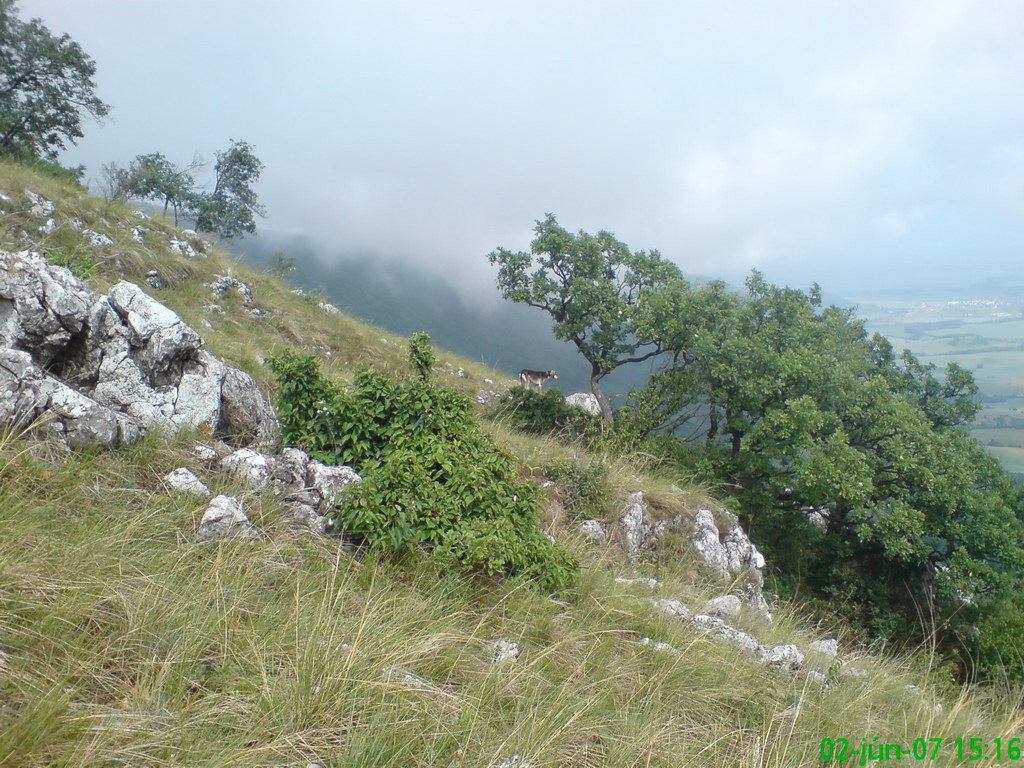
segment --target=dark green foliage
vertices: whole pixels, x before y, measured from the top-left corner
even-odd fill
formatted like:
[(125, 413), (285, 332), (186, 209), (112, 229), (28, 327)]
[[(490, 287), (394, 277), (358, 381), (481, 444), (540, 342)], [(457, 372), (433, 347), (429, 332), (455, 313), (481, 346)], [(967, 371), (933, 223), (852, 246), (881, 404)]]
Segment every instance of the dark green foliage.
[(104, 167), (111, 199), (126, 199), (130, 198), (163, 201), (165, 213), (168, 206), (172, 207), (177, 226), (179, 211), (187, 211), (192, 208), (197, 194), (192, 172), (201, 167), (202, 163), (196, 159), (186, 167), (177, 167), (159, 152), (137, 156), (126, 169), (121, 169), (112, 164)]
[(410, 335), (409, 346), (409, 356), (410, 364), (414, 372), (420, 380), (425, 381), (429, 379), (436, 358), (430, 346), (430, 335), (424, 332), (418, 332)]
[(600, 427), (599, 420), (577, 407), (567, 404), (560, 390), (554, 388), (538, 392), (522, 387), (514, 387), (501, 398), (492, 416), (501, 419), (516, 428), (528, 433), (573, 436), (581, 436), (590, 432), (598, 431)]
[[(977, 413), (976, 388), (969, 372), (952, 364), (942, 379), (907, 353), (897, 359), (885, 339), (871, 338), (849, 310), (820, 306), (819, 294), (772, 286), (754, 272), (745, 299), (716, 288), (676, 295), (662, 294), (650, 303), (650, 333), (658, 334), (675, 359), (632, 399), (634, 424), (679, 424), (676, 415), (700, 413), (685, 424), (684, 435), (701, 438), (706, 446), (698, 466), (709, 473), (706, 479), (732, 490), (751, 533), (777, 572), (777, 583), (811, 590), (871, 633), (892, 638), (922, 638), (922, 610), (947, 650), (978, 650), (994, 640), (992, 616), (1024, 585), (1024, 507), (1013, 483), (962, 427)], [(807, 512), (817, 509), (824, 528), (812, 526)]]
[(322, 461), (353, 466), (365, 479), (351, 487), (334, 519), (334, 524), (359, 541), (397, 552), (422, 545), (451, 567), (493, 575), (523, 576), (539, 587), (552, 592), (573, 582), (578, 567), (571, 555), (543, 535), (536, 512), (537, 492), (533, 485), (520, 479), (509, 456), (499, 449), (474, 421), (468, 398), (433, 383), (428, 376), (433, 357), (425, 334), (410, 342), (410, 362), (415, 374), (411, 381), (397, 381), (369, 368), (359, 371), (350, 387), (341, 389), (321, 377), (315, 358), (285, 354), (270, 363), (282, 387), (277, 407), (287, 443), (301, 448)]
[(111, 109), (95, 95), (95, 62), (67, 35), (54, 36), (38, 18), (25, 22), (17, 18), (17, 4), (12, 0), (0, 0), (0, 153), (19, 155), (28, 154), (36, 158), (53, 159), (58, 152), (82, 137), (81, 122), (86, 117), (103, 118)]
[(569, 459), (561, 459), (552, 462), (541, 468), (541, 472), (562, 490), (561, 502), (567, 513), (578, 518), (599, 518), (604, 516), (607, 491), (607, 485), (605, 468), (600, 462), (593, 460), (585, 464)]
[(255, 215), (264, 216), (265, 211), (252, 187), (258, 180), (264, 167), (263, 163), (257, 158), (251, 145), (244, 141), (232, 140), (227, 151), (216, 153), (215, 171), (216, 179), (212, 193), (193, 196), (190, 202), (190, 209), (196, 220), (195, 226), (198, 231), (212, 233), (225, 238), (236, 238), (256, 231)]
[(97, 265), (95, 257), (91, 254), (81, 249), (57, 248), (48, 250), (47, 257), (50, 262), (68, 269), (79, 278), (86, 279), (92, 277), (95, 272)]

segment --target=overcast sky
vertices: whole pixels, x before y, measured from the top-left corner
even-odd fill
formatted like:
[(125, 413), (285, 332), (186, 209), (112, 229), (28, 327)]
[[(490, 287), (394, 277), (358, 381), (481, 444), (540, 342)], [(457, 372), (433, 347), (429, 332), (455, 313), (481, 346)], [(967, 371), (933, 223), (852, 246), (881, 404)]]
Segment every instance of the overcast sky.
[(1024, 272), (1024, 5), (1018, 1), (711, 2), (491, 2), (340, 2), (324, 0), (22, 0), (22, 16), (40, 16), (53, 31), (70, 33), (97, 62), (99, 96), (113, 106), (112, 116), (63, 157), (97, 177), (102, 163), (156, 150), (184, 163), (197, 151), (209, 157), (232, 138), (250, 141), (267, 167), (258, 189), (270, 213), (262, 227), (309, 234), (322, 243), (325, 255), (367, 251), (439, 265), (468, 287), (493, 280), (484, 256), (496, 246), (527, 248), (534, 220), (551, 211), (570, 229), (609, 230), (636, 249), (657, 248), (687, 271), (734, 280), (752, 266), (765, 270), (770, 279), (804, 285), (816, 279), (837, 295), (879, 286)]

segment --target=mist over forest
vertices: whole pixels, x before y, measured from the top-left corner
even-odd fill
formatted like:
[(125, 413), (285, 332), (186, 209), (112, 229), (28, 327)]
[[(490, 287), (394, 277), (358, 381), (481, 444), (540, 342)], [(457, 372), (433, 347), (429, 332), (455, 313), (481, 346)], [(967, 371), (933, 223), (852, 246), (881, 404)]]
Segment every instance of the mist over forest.
[[(275, 255), (281, 253), (294, 259), (295, 270), (288, 280), (297, 287), (321, 295), (343, 310), (395, 333), (406, 335), (424, 330), (446, 348), (515, 376), (523, 368), (559, 371), (560, 380), (547, 384), (568, 393), (590, 390), (588, 365), (572, 344), (554, 339), (549, 316), (534, 309), (504, 301), (493, 286), (483, 286), (471, 296), (467, 289), (452, 283), (443, 269), (432, 270), (418, 260), (382, 257), (376, 254), (322, 256), (318, 245), (310, 238), (264, 230), (255, 237), (243, 239), (231, 247), (256, 267), (275, 268)], [(644, 384), (655, 362), (639, 365), (624, 366), (607, 377), (609, 393), (626, 393)]]

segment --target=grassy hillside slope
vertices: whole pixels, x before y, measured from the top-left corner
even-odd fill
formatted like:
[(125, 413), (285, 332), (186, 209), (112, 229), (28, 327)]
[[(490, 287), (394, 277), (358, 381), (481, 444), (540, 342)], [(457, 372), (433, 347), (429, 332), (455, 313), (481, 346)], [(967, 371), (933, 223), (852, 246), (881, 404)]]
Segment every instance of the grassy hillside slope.
[[(828, 686), (771, 669), (654, 609), (650, 597), (675, 597), (695, 607), (722, 590), (683, 549), (629, 567), (613, 549), (589, 548), (552, 507), (549, 529), (581, 554), (585, 563), (580, 588), (548, 598), (519, 582), (491, 582), (442, 572), (428, 559), (388, 562), (292, 527), (271, 495), (254, 495), (220, 470), (197, 462), (190, 449), (202, 434), (150, 435), (139, 444), (119, 450), (74, 452), (30, 434), (4, 434), (0, 441), (0, 766), (326, 766), (602, 767), (607, 766), (818, 766), (821, 738), (894, 742), (910, 747), (915, 738), (1008, 740), (1022, 733), (1020, 700), (1006, 691), (956, 689), (930, 671), (927, 653), (903, 657), (851, 648), (839, 634), (846, 665), (808, 656), (808, 665), (827, 675)], [(0, 165), (0, 248), (34, 248), (86, 275), (99, 288), (123, 278), (145, 285), (146, 274), (156, 269), (166, 287), (149, 291), (201, 332), (210, 351), (272, 386), (264, 359), (287, 348), (317, 352), (330, 376), (345, 381), (359, 365), (404, 369), (405, 340), (319, 307), (317, 298), (295, 296), (278, 279), (246, 269), (218, 250), (195, 260), (170, 252), (167, 239), (180, 234), (164, 222), (136, 220), (127, 206), (110, 205), (17, 166)], [(214, 491), (241, 496), (261, 538), (196, 544), (195, 531), (205, 504), (163, 488), (160, 477), (183, 464), (192, 467)], [(666, 512), (714, 502), (676, 478), (650, 476), (628, 458), (603, 457), (610, 467), (609, 519), (626, 491), (643, 487), (654, 505)], [(520, 457), (523, 473), (536, 475), (551, 458), (579, 455), (571, 448), (490, 425), (496, 438)], [(798, 606), (777, 606), (771, 625), (750, 617), (739, 623), (764, 643), (809, 641), (819, 630), (800, 620)], [(497, 373), (442, 353), (441, 377), (470, 394), (503, 386)], [(43, 236), (27, 209), (26, 188), (56, 203), (55, 231)], [(228, 272), (251, 286), (256, 316), (232, 290), (215, 300), (205, 284)], [(67, 223), (74, 217), (115, 244), (95, 249)], [(498, 663), (491, 642), (502, 639), (519, 643), (518, 659)], [(637, 572), (660, 579), (658, 587), (616, 582)], [(931, 765), (958, 765), (953, 748), (944, 746)], [(130, 235), (138, 224), (151, 230), (140, 245)], [(671, 645), (673, 652), (640, 642), (645, 638)]]

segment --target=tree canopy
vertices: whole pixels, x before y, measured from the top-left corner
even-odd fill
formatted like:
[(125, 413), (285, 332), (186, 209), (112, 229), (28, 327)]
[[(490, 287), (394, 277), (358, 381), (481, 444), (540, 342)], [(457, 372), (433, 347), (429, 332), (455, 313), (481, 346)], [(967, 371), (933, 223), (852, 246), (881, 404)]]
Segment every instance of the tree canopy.
[(255, 231), (255, 215), (265, 216), (265, 211), (252, 187), (259, 177), (264, 166), (247, 142), (233, 140), (226, 151), (216, 153), (214, 189), (210, 192), (204, 192), (197, 188), (193, 174), (207, 165), (196, 156), (187, 166), (177, 166), (160, 153), (139, 155), (123, 170), (113, 163), (103, 166), (108, 194), (113, 198), (133, 198), (164, 201), (164, 212), (171, 205), (177, 225), (179, 212), (194, 218), (196, 230), (231, 239)]
[(0, 152), (50, 159), (82, 136), (82, 122), (85, 117), (103, 118), (111, 108), (95, 95), (95, 62), (66, 34), (54, 36), (38, 18), (25, 22), (17, 18), (17, 4), (12, 0), (0, 0)]
[(226, 238), (234, 238), (256, 231), (255, 215), (264, 216), (265, 211), (252, 187), (259, 178), (264, 167), (263, 163), (257, 158), (251, 145), (244, 141), (233, 141), (226, 151), (216, 153), (215, 173), (216, 177), (213, 192), (193, 197), (193, 210), (198, 231), (213, 233)]
[(513, 252), (500, 247), (489, 255), (490, 262), (499, 268), (497, 284), (504, 298), (543, 310), (553, 318), (555, 337), (572, 342), (591, 366), (591, 386), (606, 421), (612, 418), (611, 403), (599, 386), (601, 379), (620, 365), (652, 359), (663, 351), (658, 341), (639, 333), (644, 304), (655, 292), (684, 282), (679, 269), (655, 252), (633, 251), (605, 230), (593, 236), (583, 231), (573, 234), (558, 224), (553, 214), (536, 223), (530, 252)]
[(115, 199), (133, 198), (163, 201), (165, 213), (169, 205), (173, 208), (176, 226), (178, 222), (179, 211), (190, 212), (197, 194), (192, 173), (204, 165), (200, 160), (195, 159), (186, 167), (178, 167), (159, 152), (137, 156), (125, 170), (113, 164), (103, 167), (107, 176), (111, 197)]
[(953, 363), (941, 375), (906, 352), (898, 357), (884, 338), (869, 335), (850, 310), (822, 306), (817, 286), (808, 292), (772, 286), (756, 271), (747, 282), (747, 296), (730, 293), (721, 286), (659, 295), (649, 309), (662, 320), (648, 329), (667, 354), (667, 363), (633, 399), (627, 411), (641, 411), (650, 429), (662, 423), (679, 428), (672, 415), (684, 411), (683, 438), (699, 435), (704, 445), (692, 454), (707, 478), (733, 493), (752, 536), (766, 550), (782, 584), (808, 589), (871, 633), (892, 638), (922, 637), (922, 624), (929, 624), (946, 648), (967, 644), (974, 659), (983, 658), (1007, 639), (993, 635), (985, 626), (996, 616), (1015, 625), (1005, 612), (1024, 583), (1024, 506), (1015, 484), (965, 430), (978, 408), (972, 374)]

